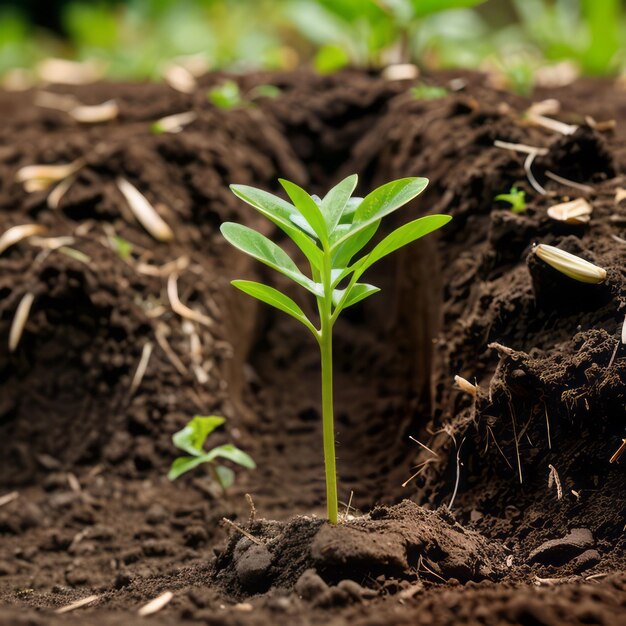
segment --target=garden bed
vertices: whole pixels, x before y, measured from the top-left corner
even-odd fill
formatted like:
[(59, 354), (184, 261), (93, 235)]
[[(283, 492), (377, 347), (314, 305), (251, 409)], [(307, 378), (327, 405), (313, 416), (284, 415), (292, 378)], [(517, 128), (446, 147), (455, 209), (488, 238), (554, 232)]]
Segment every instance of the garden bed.
[[(568, 136), (530, 124), (523, 115), (532, 101), (488, 88), (482, 75), (438, 75), (430, 80), (459, 90), (437, 100), (416, 100), (405, 84), (351, 71), (325, 78), (304, 73), (250, 75), (239, 79), (244, 96), (260, 83), (280, 86), (281, 94), (232, 111), (209, 106), (203, 90), (187, 96), (160, 85), (99, 84), (70, 90), (87, 104), (115, 97), (121, 108), (117, 121), (81, 127), (65, 113), (34, 106), (34, 93), (0, 94), (0, 232), (25, 222), (46, 226), (46, 237), (72, 237), (54, 250), (31, 238), (0, 255), (0, 340), (6, 348), (16, 309), (29, 293), (34, 300), (16, 351), (0, 350), (0, 495), (17, 494), (0, 508), (0, 624), (136, 624), (138, 608), (168, 590), (172, 601), (144, 623), (268, 624), (626, 624), (625, 471), (609, 460), (623, 441), (626, 350), (619, 341), (624, 317), (626, 212), (620, 194), (626, 162), (623, 93), (610, 82), (588, 81), (533, 96), (560, 100), (559, 120), (580, 127)], [(403, 176), (426, 176), (432, 182), (419, 199), (395, 218), (398, 224), (424, 212), (450, 213), (455, 219), (440, 232), (382, 262), (373, 279), (384, 290), (337, 323), (336, 354), (338, 469), (344, 521), (335, 530), (322, 523), (324, 498), (317, 350), (295, 321), (259, 307), (229, 286), (230, 279), (262, 272), (221, 240), (218, 224), (230, 218), (267, 229), (227, 188), (233, 181), (277, 191), (277, 178), (290, 178), (316, 194), (353, 171), (360, 174), (359, 192)], [(257, 460), (257, 471), (241, 472), (227, 499), (216, 499), (202, 470), (171, 483), (164, 476), (176, 453), (170, 438), (193, 414), (226, 415), (228, 437)], [(86, 161), (56, 208), (48, 208), (46, 191), (28, 194), (14, 178), (21, 166)], [(594, 287), (569, 280), (536, 259), (531, 246), (542, 241), (580, 255), (607, 269), (607, 281)], [(175, 233), (172, 243), (156, 243), (133, 218), (115, 184), (121, 175), (147, 195)], [(594, 206), (590, 224), (566, 224), (547, 217), (547, 207), (582, 195)], [(496, 140), (548, 149), (531, 167), (546, 196), (530, 187), (522, 154), (493, 146)], [(198, 118), (180, 134), (154, 134), (149, 127), (162, 116), (191, 110)], [(493, 199), (516, 185), (526, 191), (527, 211), (517, 215)], [(184, 320), (171, 307), (172, 288), (200, 321)], [(60, 616), (54, 610), (93, 595), (92, 604)], [(452, 385), (455, 374), (478, 385), (475, 397)], [(575, 189), (546, 176), (548, 171), (587, 187)], [(137, 366), (148, 353), (147, 368), (138, 382)], [(290, 286), (272, 275), (271, 280), (296, 298)], [(246, 534), (221, 523), (223, 516), (233, 520)], [(119, 251), (120, 239), (133, 245), (130, 254)], [(212, 74), (202, 82), (205, 88), (223, 78)], [(257, 514), (252, 515), (244, 494), (251, 494)]]

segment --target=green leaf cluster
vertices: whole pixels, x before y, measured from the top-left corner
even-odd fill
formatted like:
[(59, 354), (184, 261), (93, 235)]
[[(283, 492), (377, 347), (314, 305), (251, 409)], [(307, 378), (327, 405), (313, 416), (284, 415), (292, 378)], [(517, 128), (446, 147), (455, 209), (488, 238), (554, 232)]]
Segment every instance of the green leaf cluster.
[(247, 454), (232, 444), (225, 444), (217, 446), (207, 452), (204, 449), (204, 444), (208, 436), (217, 428), (225, 424), (225, 418), (217, 416), (195, 416), (183, 429), (174, 434), (172, 439), (175, 446), (187, 454), (177, 458), (173, 463), (168, 474), (168, 479), (173, 480), (198, 466), (206, 463), (210, 464), (213, 476), (223, 490), (225, 490), (234, 483), (235, 474), (231, 468), (217, 463), (217, 459), (225, 459), (248, 469), (254, 469), (256, 465), (253, 459)]
[(526, 199), (525, 200), (526, 195), (524, 191), (514, 186), (511, 188), (509, 193), (500, 194), (495, 196), (495, 200), (506, 202), (510, 205), (510, 210), (514, 213), (521, 213), (525, 212), (527, 208)]
[[(262, 234), (244, 225), (227, 222), (221, 226), (222, 235), (235, 247), (288, 278), (313, 295), (317, 301), (320, 311), (330, 309), (331, 326), (342, 311), (379, 291), (378, 287), (359, 281), (367, 269), (389, 254), (446, 224), (451, 218), (446, 215), (430, 215), (413, 220), (386, 236), (367, 253), (363, 250), (379, 229), (382, 219), (408, 203), (424, 190), (428, 181), (424, 178), (403, 178), (383, 185), (363, 198), (352, 196), (357, 184), (357, 175), (350, 175), (335, 186), (322, 198), (313, 197), (296, 184), (285, 180), (280, 180), (290, 202), (263, 190), (243, 185), (231, 185), (233, 193), (250, 205), (281, 229), (297, 246), (308, 262), (309, 270), (306, 274), (283, 249)], [(319, 341), (322, 334), (296, 302), (276, 289), (264, 284), (247, 280), (234, 280), (233, 285), (249, 295), (292, 316), (310, 330)]]

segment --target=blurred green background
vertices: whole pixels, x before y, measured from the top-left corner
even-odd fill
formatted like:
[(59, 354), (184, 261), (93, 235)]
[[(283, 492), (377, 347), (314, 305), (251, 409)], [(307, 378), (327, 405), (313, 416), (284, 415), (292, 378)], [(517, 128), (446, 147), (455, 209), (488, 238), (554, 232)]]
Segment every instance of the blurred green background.
[(139, 79), (160, 77), (165, 65), (178, 57), (191, 54), (207, 68), (240, 71), (259, 69), (291, 69), (308, 63), (321, 72), (331, 72), (348, 65), (375, 68), (398, 62), (412, 62), (425, 69), (457, 67), (483, 69), (498, 72), (509, 87), (522, 91), (529, 88), (541, 68), (565, 61), (571, 72), (597, 75), (620, 73), (626, 66), (626, 10), (623, 0), (134, 0), (56, 1), (19, 0), (0, 3), (0, 76), (11, 76), (19, 67), (29, 71), (46, 58), (99, 59), (110, 78)]

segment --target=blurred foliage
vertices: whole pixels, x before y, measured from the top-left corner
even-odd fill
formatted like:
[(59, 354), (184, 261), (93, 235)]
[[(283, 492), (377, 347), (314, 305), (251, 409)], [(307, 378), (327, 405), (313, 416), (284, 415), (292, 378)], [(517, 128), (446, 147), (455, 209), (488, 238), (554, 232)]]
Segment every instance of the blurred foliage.
[(0, 75), (11, 68), (32, 67), (41, 59), (53, 55), (76, 59), (98, 58), (107, 62), (109, 76), (117, 78), (157, 78), (166, 64), (177, 57), (201, 53), (206, 56), (208, 67), (241, 70), (256, 68), (289, 69), (303, 63), (312, 63), (319, 72), (333, 72), (345, 66), (378, 67), (395, 62), (413, 62), (428, 68), (454, 67), (491, 68), (505, 77), (508, 86), (524, 92), (531, 88), (536, 68), (567, 59), (589, 74), (609, 74), (622, 70), (626, 62), (623, 45), (626, 40), (626, 14), (621, 0), (125, 0), (66, 0), (59, 15), (64, 36), (33, 26), (19, 7), (0, 9)]

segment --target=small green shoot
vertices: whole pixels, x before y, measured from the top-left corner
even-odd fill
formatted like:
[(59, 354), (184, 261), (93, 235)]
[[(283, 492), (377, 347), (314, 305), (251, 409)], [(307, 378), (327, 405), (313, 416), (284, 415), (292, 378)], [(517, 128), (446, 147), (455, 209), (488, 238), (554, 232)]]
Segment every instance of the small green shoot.
[(207, 464), (212, 477), (224, 493), (234, 482), (235, 474), (231, 468), (217, 463), (218, 459), (225, 459), (248, 469), (255, 469), (256, 465), (250, 456), (232, 444), (226, 444), (220, 445), (206, 452), (203, 447), (208, 436), (217, 428), (225, 423), (225, 418), (217, 416), (195, 416), (183, 429), (174, 434), (172, 440), (175, 446), (189, 455), (179, 457), (173, 462), (168, 475), (169, 480), (174, 480), (183, 474), (202, 464)]
[(247, 280), (234, 280), (232, 284), (245, 293), (294, 317), (310, 331), (318, 344), (321, 357), (322, 418), (328, 521), (337, 524), (338, 512), (333, 405), (333, 380), (332, 337), (333, 327), (342, 311), (379, 291), (379, 287), (358, 281), (367, 269), (389, 254), (445, 225), (451, 218), (446, 215), (430, 215), (413, 220), (387, 235), (368, 252), (355, 259), (377, 232), (382, 219), (412, 200), (423, 191), (428, 182), (426, 178), (404, 178), (387, 183), (363, 198), (351, 197), (357, 185), (357, 175), (351, 175), (332, 188), (323, 199), (317, 199), (295, 184), (285, 180), (279, 180), (291, 202), (256, 188), (242, 185), (231, 185), (232, 192), (278, 226), (296, 244), (310, 265), (310, 275), (306, 275), (283, 249), (262, 234), (246, 226), (230, 222), (222, 224), (221, 231), (228, 242), (243, 252), (286, 276), (313, 295), (317, 303), (318, 327), (311, 321), (301, 307), (291, 298), (270, 286)]
[(260, 98), (265, 98), (274, 99), (280, 96), (282, 92), (280, 88), (274, 85), (270, 84), (261, 84), (251, 89), (248, 95), (250, 100), (254, 100)]
[(239, 87), (233, 80), (227, 80), (220, 85), (212, 88), (208, 91), (207, 96), (210, 102), (215, 106), (222, 109), (232, 109), (242, 105), (243, 101)]
[(517, 188), (518, 187), (512, 186), (509, 193), (501, 194), (495, 196), (495, 200), (509, 203), (511, 212), (519, 214), (527, 211), (527, 206), (525, 198), (526, 195), (524, 191)]
[(414, 99), (419, 100), (434, 100), (443, 98), (448, 95), (448, 91), (445, 87), (427, 85), (425, 84), (421, 84), (411, 88), (410, 92)]
[(133, 248), (133, 244), (128, 241), (117, 235), (112, 235), (114, 236), (109, 237), (109, 242), (111, 247), (118, 256), (123, 260), (128, 260), (132, 254)]

